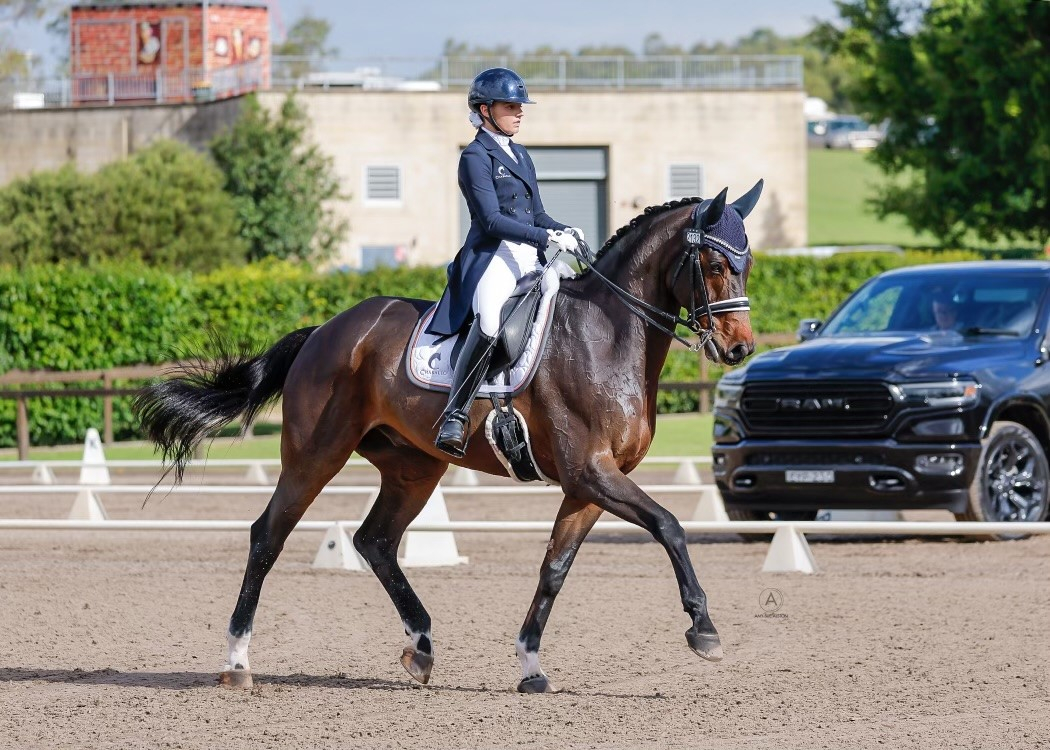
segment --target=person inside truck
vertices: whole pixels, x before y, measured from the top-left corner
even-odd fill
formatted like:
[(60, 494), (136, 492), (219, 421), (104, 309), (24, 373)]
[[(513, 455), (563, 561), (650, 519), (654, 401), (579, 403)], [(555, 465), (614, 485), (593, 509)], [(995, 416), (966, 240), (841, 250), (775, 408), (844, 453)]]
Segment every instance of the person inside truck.
[(932, 301), (932, 312), (935, 324), (935, 330), (942, 331), (955, 330), (958, 323), (958, 305), (951, 294), (945, 291), (941, 291), (934, 295)]

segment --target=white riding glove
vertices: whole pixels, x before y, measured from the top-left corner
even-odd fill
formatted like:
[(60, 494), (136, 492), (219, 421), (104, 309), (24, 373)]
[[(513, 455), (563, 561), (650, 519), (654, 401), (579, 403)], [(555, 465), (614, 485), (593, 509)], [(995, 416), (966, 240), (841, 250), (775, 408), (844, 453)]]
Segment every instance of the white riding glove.
[(575, 253), (578, 249), (579, 245), (576, 237), (570, 233), (559, 230), (547, 229), (548, 237), (547, 250), (558, 250), (570, 253)]
[(577, 227), (568, 227), (565, 231), (573, 234), (579, 242), (584, 242), (585, 238), (584, 233), (582, 229)]

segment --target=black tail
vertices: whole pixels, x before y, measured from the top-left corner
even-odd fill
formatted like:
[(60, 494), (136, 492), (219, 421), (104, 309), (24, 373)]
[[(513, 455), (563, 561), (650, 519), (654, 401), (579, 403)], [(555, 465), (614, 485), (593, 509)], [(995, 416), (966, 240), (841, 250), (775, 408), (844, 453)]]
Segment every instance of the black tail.
[(273, 402), (282, 392), (288, 371), (308, 338), (317, 326), (296, 330), (285, 336), (266, 352), (232, 351), (228, 345), (216, 339), (217, 356), (213, 362), (198, 361), (180, 366), (173, 373), (176, 377), (144, 387), (135, 400), (133, 407), (148, 438), (162, 450), (164, 460), (172, 462), (168, 471), (175, 470), (176, 484), (182, 481), (185, 468), (195, 449), (208, 435), (240, 416), (245, 430), (264, 407)]

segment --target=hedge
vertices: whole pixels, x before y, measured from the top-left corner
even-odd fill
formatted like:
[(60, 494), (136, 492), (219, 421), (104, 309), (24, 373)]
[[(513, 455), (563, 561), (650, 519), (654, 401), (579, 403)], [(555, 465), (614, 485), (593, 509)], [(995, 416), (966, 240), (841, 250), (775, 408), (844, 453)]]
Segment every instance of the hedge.
[[(383, 294), (436, 299), (445, 284), (444, 268), (380, 269), (366, 273), (318, 273), (303, 265), (267, 262), (203, 274), (173, 273), (133, 264), (69, 265), (39, 265), (20, 270), (0, 267), (0, 371), (19, 369), (79, 370), (164, 362), (181, 353), (200, 351), (209, 328), (237, 341), (266, 346), (296, 327), (318, 324), (367, 297)], [(937, 261), (976, 259), (978, 254), (965, 252), (909, 252), (902, 256), (883, 253), (839, 255), (828, 259), (757, 257), (748, 285), (755, 332), (793, 331), (801, 317), (824, 317), (851, 291), (872, 275), (896, 266)], [(36, 399), (30, 403), (31, 435), (35, 445), (80, 441), (86, 427), (101, 424), (102, 399)], [(698, 378), (697, 355), (674, 350), (663, 370), (663, 380), (680, 381)], [(14, 401), (0, 399), (0, 447), (15, 444)], [(116, 400), (113, 425), (119, 439), (137, 434), (127, 399)], [(696, 409), (695, 394), (660, 393), (661, 411), (682, 411)]]

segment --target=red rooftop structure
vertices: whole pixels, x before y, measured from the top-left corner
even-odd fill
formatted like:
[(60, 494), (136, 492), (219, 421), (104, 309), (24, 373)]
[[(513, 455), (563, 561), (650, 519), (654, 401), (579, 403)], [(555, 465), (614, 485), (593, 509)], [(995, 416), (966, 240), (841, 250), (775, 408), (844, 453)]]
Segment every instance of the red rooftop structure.
[(97, 0), (72, 3), (70, 19), (72, 86), (71, 98), (76, 105), (175, 103), (225, 98), (269, 86), (270, 66), (269, 17), (267, 3), (253, 0), (227, 0), (223, 2), (191, 2), (171, 0)]

